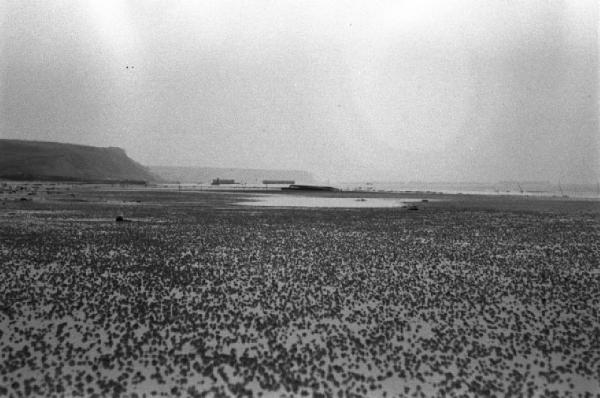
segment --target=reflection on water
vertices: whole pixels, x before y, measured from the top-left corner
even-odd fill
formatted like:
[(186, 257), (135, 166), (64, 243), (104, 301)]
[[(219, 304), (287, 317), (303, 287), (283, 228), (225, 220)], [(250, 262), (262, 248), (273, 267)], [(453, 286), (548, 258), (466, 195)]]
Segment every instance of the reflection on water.
[(347, 198), (292, 195), (258, 195), (250, 201), (238, 203), (243, 205), (273, 207), (310, 207), (333, 208), (379, 208), (400, 207), (410, 202), (421, 202), (421, 199), (409, 198), (371, 198), (349, 197)]

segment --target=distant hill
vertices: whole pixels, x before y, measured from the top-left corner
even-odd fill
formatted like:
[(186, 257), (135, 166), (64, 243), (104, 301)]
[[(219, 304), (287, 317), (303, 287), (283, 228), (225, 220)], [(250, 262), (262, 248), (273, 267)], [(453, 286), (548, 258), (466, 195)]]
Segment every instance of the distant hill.
[(0, 178), (28, 180), (92, 181), (97, 182), (120, 181), (156, 181), (160, 179), (155, 176), (145, 167), (129, 158), (123, 149), (116, 147), (98, 147), (50, 142), (0, 139)]
[(167, 181), (173, 182), (190, 183), (211, 183), (213, 179), (232, 179), (237, 182), (251, 184), (261, 184), (263, 180), (293, 180), (297, 183), (314, 183), (314, 176), (307, 171), (285, 170), (252, 169), (230, 168), (193, 167), (150, 166), (150, 171)]

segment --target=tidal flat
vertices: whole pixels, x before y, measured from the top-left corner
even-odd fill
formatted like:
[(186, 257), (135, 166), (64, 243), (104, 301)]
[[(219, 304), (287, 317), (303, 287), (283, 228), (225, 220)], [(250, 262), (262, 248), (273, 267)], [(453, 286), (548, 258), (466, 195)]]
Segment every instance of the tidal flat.
[[(34, 195), (28, 202), (5, 196), (0, 204), (0, 396), (26, 397), (69, 396), (314, 396), (319, 397), (398, 396), (595, 396), (600, 393), (600, 202), (546, 198), (413, 194), (415, 200), (427, 199), (414, 212), (405, 208), (274, 208), (237, 205), (242, 201), (256, 200), (252, 193), (188, 192), (91, 188), (79, 186), (42, 198)], [(394, 198), (394, 194), (361, 193), (354, 198)], [(124, 215), (132, 222), (115, 223), (116, 215)]]

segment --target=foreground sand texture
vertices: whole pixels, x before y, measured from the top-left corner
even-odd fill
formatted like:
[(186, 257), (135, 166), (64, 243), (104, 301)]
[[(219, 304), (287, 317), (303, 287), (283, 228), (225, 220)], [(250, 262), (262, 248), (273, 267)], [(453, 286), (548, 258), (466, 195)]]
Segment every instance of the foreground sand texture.
[[(600, 391), (600, 212), (596, 203), (510, 199), (510, 204), (473, 197), (429, 202), (415, 212), (400, 208), (374, 209), (274, 209), (234, 205), (244, 197), (236, 194), (147, 192), (76, 192), (77, 201), (3, 201), (0, 214), (0, 396), (261, 396), (561, 396), (597, 396)], [(112, 221), (121, 212), (134, 221), (118, 224)]]

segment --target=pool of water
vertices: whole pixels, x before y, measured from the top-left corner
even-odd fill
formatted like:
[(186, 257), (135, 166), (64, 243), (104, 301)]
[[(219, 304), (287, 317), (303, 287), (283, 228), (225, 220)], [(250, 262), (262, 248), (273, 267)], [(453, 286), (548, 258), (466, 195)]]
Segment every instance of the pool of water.
[(379, 208), (400, 207), (408, 204), (412, 202), (421, 202), (421, 199), (409, 198), (370, 198), (350, 197), (346, 198), (309, 196), (299, 195), (258, 195), (252, 198), (252, 201), (241, 202), (237, 204), (250, 206), (273, 207), (306, 207), (329, 208)]

